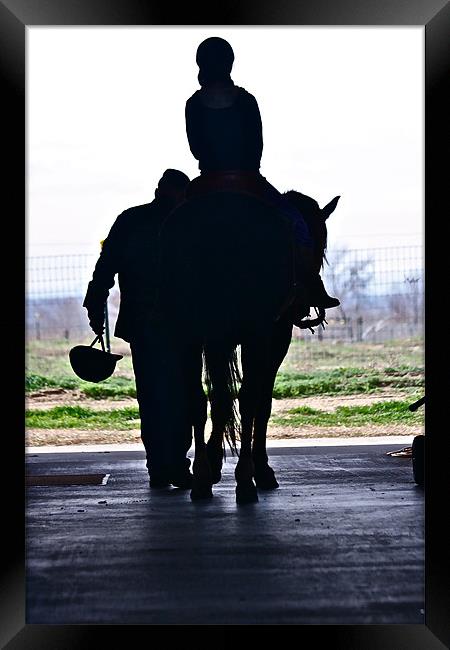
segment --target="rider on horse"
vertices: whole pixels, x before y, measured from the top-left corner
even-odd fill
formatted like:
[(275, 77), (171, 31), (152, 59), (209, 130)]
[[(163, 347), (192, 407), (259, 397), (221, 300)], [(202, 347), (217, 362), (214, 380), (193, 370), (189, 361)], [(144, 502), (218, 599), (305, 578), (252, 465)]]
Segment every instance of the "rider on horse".
[(253, 195), (274, 206), (289, 219), (293, 226), (297, 255), (297, 268), (306, 287), (308, 305), (321, 308), (331, 308), (339, 305), (339, 300), (328, 295), (319, 274), (321, 261), (317, 264), (313, 252), (313, 242), (307, 223), (299, 210), (261, 175), (259, 170), (263, 146), (261, 117), (256, 99), (243, 88), (236, 86), (230, 76), (235, 55), (229, 43), (221, 38), (213, 37), (202, 42), (198, 48), (196, 58), (199, 69), (198, 79), (201, 86), (186, 102), (186, 130), (191, 151), (199, 163), (200, 175), (191, 182), (186, 197), (191, 198), (219, 191), (240, 192)]

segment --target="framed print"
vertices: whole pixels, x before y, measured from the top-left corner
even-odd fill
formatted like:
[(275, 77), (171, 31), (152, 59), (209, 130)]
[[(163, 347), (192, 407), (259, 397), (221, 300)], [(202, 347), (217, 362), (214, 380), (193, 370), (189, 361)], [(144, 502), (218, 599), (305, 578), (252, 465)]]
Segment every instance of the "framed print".
[[(441, 313), (445, 303), (436, 290), (430, 291), (445, 274), (442, 264), (447, 252), (438, 248), (444, 241), (446, 166), (441, 160), (447, 117), (444, 100), (444, 90), (448, 76), (448, 39), (450, 24), (450, 8), (444, 0), (419, 0), (414, 3), (324, 1), (302, 3), (242, 2), (213, 6), (167, 6), (160, 2), (112, 1), (108, 3), (69, 0), (41, 2), (34, 0), (3, 0), (0, 4), (0, 58), (4, 119), (4, 197), (5, 203), (3, 272), (4, 288), (3, 342), (13, 353), (8, 365), (5, 410), (7, 415), (5, 464), (10, 473), (4, 494), (3, 556), (0, 642), (6, 648), (82, 648), (105, 642), (105, 631), (113, 648), (133, 643), (137, 624), (144, 629), (138, 620), (86, 624), (48, 624), (44, 621), (27, 621), (25, 594), (26, 587), (24, 510), (26, 503), (22, 405), (23, 365), (17, 362), (27, 327), (21, 290), (25, 283), (25, 266), (22, 246), (27, 237), (24, 213), (30, 209), (27, 192), (31, 177), (26, 156), (26, 106), (31, 96), (37, 99), (41, 88), (40, 111), (45, 114), (46, 91), (44, 77), (30, 90), (32, 62), (26, 58), (26, 50), (37, 30), (50, 29), (56, 40), (58, 28), (73, 28), (73, 66), (65, 79), (62, 65), (59, 71), (61, 93), (80, 72), (98, 45), (92, 37), (77, 42), (76, 30), (91, 30), (111, 27), (130, 30), (130, 48), (133, 40), (132, 30), (152, 29), (164, 35), (163, 30), (178, 29), (182, 41), (184, 29), (209, 37), (215, 28), (219, 35), (246, 29), (313, 28), (371, 29), (413, 27), (423, 29), (425, 56), (424, 66), (425, 110), (424, 128), (425, 254), (426, 376), (427, 410), (425, 424), (428, 435), (425, 471), (425, 608), (423, 624), (337, 624), (295, 623), (287, 619), (276, 625), (291, 624), (301, 627), (299, 642), (311, 638), (314, 642), (346, 649), (404, 648), (438, 650), (450, 644), (448, 588), (445, 576), (449, 566), (446, 531), (447, 498), (443, 447), (446, 439), (443, 409), (446, 380), (442, 378), (442, 362), (433, 369), (432, 360), (439, 354), (437, 341), (446, 346)], [(126, 153), (128, 137), (138, 137), (129, 125), (127, 134), (116, 131), (112, 120), (98, 109), (97, 124), (103, 121)], [(172, 72), (176, 67), (167, 48), (160, 64), (166, 62)], [(76, 110), (96, 111), (85, 96)], [(387, 92), (384, 109), (387, 115), (395, 109)], [(105, 61), (115, 49), (113, 38), (104, 51)], [(180, 624), (166, 624), (188, 630), (201, 624), (190, 625), (184, 621)], [(230, 623), (213, 621), (212, 625), (240, 625), (236, 618)], [(330, 108), (333, 104), (333, 92), (338, 92), (337, 84), (330, 91)], [(137, 59), (140, 53), (137, 35), (134, 44)], [(92, 83), (100, 83), (102, 70), (99, 65), (97, 78)], [(284, 107), (286, 119), (293, 107)], [(111, 101), (118, 101), (117, 95), (110, 94)], [(77, 43), (85, 49), (77, 54)], [(113, 64), (120, 67), (120, 55)], [(68, 597), (78, 598), (76, 590)], [(409, 123), (405, 114), (405, 131)], [(128, 199), (126, 187), (122, 194)], [(32, 327), (39, 328), (38, 319)], [(108, 147), (106, 134), (103, 144)]]

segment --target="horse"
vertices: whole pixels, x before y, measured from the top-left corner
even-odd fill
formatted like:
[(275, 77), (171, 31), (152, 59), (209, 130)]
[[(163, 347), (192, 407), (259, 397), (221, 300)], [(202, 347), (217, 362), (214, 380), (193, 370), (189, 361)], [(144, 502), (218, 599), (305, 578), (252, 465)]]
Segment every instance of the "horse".
[[(270, 351), (269, 364), (262, 376), (259, 400), (255, 412), (253, 423), (252, 448), (252, 458), (254, 466), (254, 480), (257, 488), (263, 490), (275, 489), (279, 486), (272, 468), (268, 464), (266, 445), (267, 426), (271, 413), (273, 389), (277, 372), (289, 349), (294, 324), (302, 329), (311, 329), (322, 324), (325, 315), (324, 311), (319, 311), (316, 318), (303, 320), (303, 317), (309, 315), (309, 309), (297, 300), (294, 305), (290, 305), (277, 321), (273, 324), (269, 346)], [(340, 197), (336, 197), (322, 209), (314, 199), (298, 192), (291, 191), (284, 194), (302, 213), (312, 234), (314, 243), (314, 259), (320, 268), (326, 259), (327, 235), (326, 221), (335, 208)], [(206, 446), (206, 455), (210, 466), (212, 483), (220, 482), (223, 458), (223, 440), (226, 422), (231, 415), (229, 394), (223, 390), (224, 381), (222, 377), (222, 390), (213, 392), (211, 396), (211, 407), (212, 431)], [(245, 390), (247, 373), (257, 366), (258, 350), (244, 341), (240, 344), (243, 369), (243, 385)], [(214, 368), (220, 364), (215, 359)], [(215, 371), (220, 376), (220, 367)]]
[[(299, 288), (296, 284), (298, 269), (292, 223), (281, 215), (277, 209), (253, 197), (224, 192), (190, 200), (169, 216), (160, 232), (161, 266), (161, 306), (166, 318), (175, 319), (183, 326), (183, 335), (190, 345), (203, 352), (213, 428), (210, 438), (205, 445), (204, 433), (207, 417), (207, 399), (198, 377), (190, 382), (195, 449), (191, 498), (195, 500), (212, 497), (212, 485), (220, 481), (223, 452), (222, 445), (224, 434), (234, 449), (240, 432), (240, 452), (235, 471), (237, 504), (250, 503), (258, 500), (257, 490), (279, 487), (266, 453), (266, 434), (276, 373), (289, 348), (293, 324), (300, 321), (310, 310), (298, 298)], [(301, 210), (308, 222), (315, 242), (315, 255), (322, 265), (326, 247), (326, 219), (336, 206), (339, 196), (321, 210), (313, 199), (294, 191), (286, 193), (286, 198)], [(238, 368), (236, 350), (241, 345), (242, 378)], [(239, 403), (240, 431), (234, 401), (237, 394)], [(311, 328), (316, 321), (306, 321)]]

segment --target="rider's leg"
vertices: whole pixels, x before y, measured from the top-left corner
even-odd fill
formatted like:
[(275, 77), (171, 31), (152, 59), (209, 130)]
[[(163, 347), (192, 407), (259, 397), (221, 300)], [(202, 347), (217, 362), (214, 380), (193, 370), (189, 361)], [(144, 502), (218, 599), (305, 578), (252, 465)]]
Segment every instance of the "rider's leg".
[(294, 235), (298, 258), (297, 271), (297, 282), (298, 286), (306, 285), (306, 292), (309, 306), (328, 308), (336, 307), (340, 304), (338, 299), (329, 296), (325, 289), (320, 273), (321, 259), (318, 264), (314, 258), (314, 243), (307, 224), (299, 209), (291, 203), (287, 197), (282, 194), (261, 175), (261, 183), (265, 196), (279, 209), (288, 216), (293, 225)]
[(313, 249), (298, 243), (296, 244), (297, 254), (297, 283), (300, 287), (305, 283), (307, 288), (308, 306), (322, 307), (326, 309), (336, 307), (340, 304), (338, 299), (330, 296), (325, 289), (320, 273), (320, 266), (314, 258)]

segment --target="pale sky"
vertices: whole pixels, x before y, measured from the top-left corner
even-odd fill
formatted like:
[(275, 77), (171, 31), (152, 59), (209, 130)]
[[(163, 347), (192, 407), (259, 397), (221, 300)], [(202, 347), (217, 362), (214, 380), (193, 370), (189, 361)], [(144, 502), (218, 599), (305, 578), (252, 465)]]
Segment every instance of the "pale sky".
[(198, 166), (189, 149), (185, 131), (184, 110), (186, 99), (198, 88), (195, 52), (200, 41), (215, 35), (228, 39), (235, 51), (232, 79), (256, 96), (261, 111), (264, 143), (261, 173), (281, 191), (295, 189), (315, 198), (322, 207), (338, 194), (343, 198), (328, 223), (329, 248), (364, 248), (423, 244), (424, 199), (424, 27), (315, 27), (224, 28), (208, 27), (103, 27), (27, 27), (27, 255), (99, 252), (99, 241), (105, 238), (117, 215), (129, 207), (151, 201), (159, 178), (166, 167), (179, 168), (191, 177), (198, 175)]

